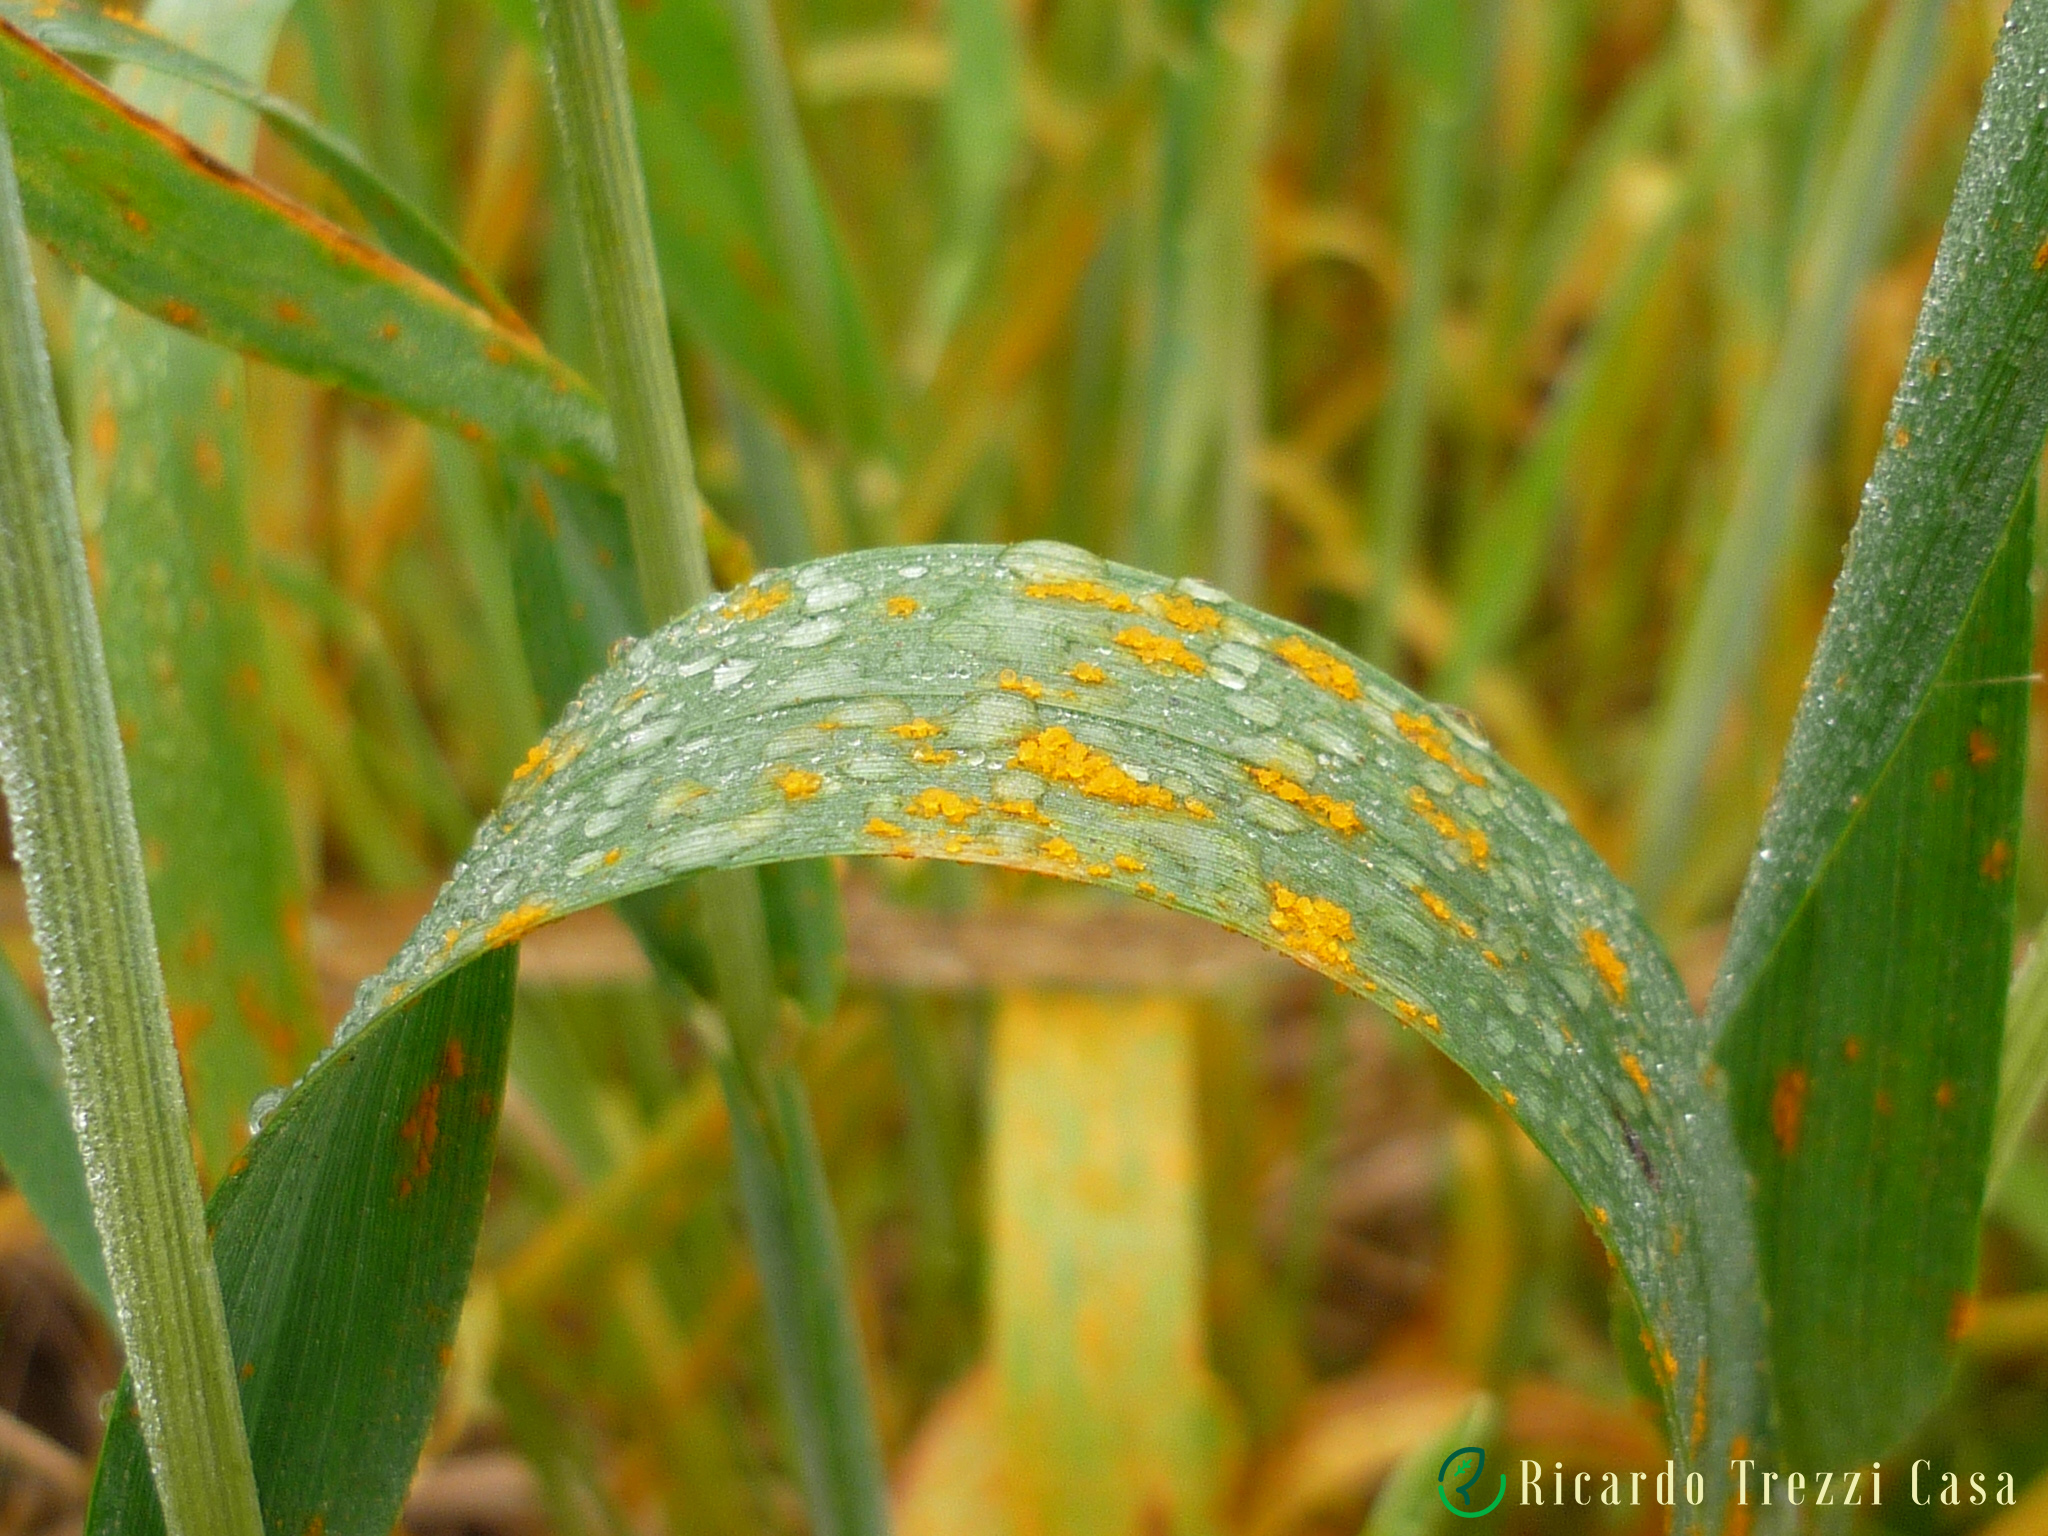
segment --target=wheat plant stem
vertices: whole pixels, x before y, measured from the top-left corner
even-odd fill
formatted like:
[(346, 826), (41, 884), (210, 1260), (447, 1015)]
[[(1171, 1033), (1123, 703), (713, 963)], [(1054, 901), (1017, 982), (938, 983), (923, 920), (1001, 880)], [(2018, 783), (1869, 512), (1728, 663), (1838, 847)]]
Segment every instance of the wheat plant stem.
[[(785, 1054), (759, 882), (751, 870), (701, 874), (703, 925), (731, 1054), (719, 1067), (730, 1109), (746, 1207), (815, 1531), (822, 1536), (871, 1536), (886, 1529), (886, 1487), (839, 1237), (801, 1079)], [(541, 0), (540, 15), (572, 213), (585, 263), (592, 329), (618, 437), (619, 471), (648, 622), (657, 626), (712, 595), (691, 449), (635, 140), (623, 42), (612, 0)]]
[(169, 1536), (261, 1536), (262, 1525), (219, 1287), (212, 1261), (130, 795), (39, 315), (10, 143), (0, 125), (0, 767), (95, 1215), (154, 1479)]

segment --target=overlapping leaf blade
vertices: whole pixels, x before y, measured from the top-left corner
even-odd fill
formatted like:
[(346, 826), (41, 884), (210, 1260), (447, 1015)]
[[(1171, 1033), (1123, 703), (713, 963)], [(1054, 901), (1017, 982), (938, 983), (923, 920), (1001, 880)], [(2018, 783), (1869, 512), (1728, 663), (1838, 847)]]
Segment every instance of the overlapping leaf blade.
[[(343, 1055), (392, 1027), (391, 1009), (555, 916), (662, 884), (687, 871), (833, 854), (894, 853), (992, 863), (1080, 879), (1180, 906), (1261, 939), (1378, 1000), (1449, 1053), (1521, 1120), (1567, 1175), (1637, 1292), (1677, 1454), (1719, 1489), (1731, 1440), (1761, 1431), (1764, 1369), (1746, 1219), (1725, 1113), (1707, 1085), (1702, 1041), (1671, 970), (1620, 887), (1544, 798), (1504, 767), (1468, 729), (1303, 633), (1186, 583), (1177, 588), (1058, 545), (875, 550), (760, 579), (635, 646), (587, 690), (538, 752), (405, 951), (364, 990), (337, 1038)], [(1716, 1519), (1719, 1491), (1686, 1522)]]
[[(251, 1102), (300, 1073), (324, 1038), (307, 942), (305, 905), (284, 785), (272, 770), (282, 750), (268, 690), (251, 525), (245, 360), (129, 309), (101, 289), (84, 287), (76, 302), (73, 371), (76, 470), (81, 521), (98, 542), (95, 576), (110, 681), (124, 737), (137, 822), (146, 847), (152, 912), (204, 1186), (213, 1184), (244, 1141)], [(225, 6), (214, 0), (157, 0), (148, 15), (218, 55), (226, 69), (262, 73), (290, 4), (283, 0)], [(242, 110), (173, 77), (124, 69), (114, 79), (128, 99), (243, 164), (254, 151), (255, 122)]]
[[(273, 1531), (379, 1536), (392, 1528), (417, 1461), (473, 1262), (503, 1095), (517, 950), (504, 950), (458, 972), (415, 998), (383, 1028), (332, 1052), (265, 1124), (241, 1167), (217, 1191), (208, 1212), (265, 1521)], [(110, 1422), (86, 1527), (97, 1536), (143, 1536), (163, 1529), (149, 1470), (125, 1387)]]
[(37, 1007), (4, 955), (0, 955), (0, 1169), (22, 1194), (58, 1251), (106, 1317), (113, 1318), (114, 1309), (56, 1048)]
[(487, 437), (562, 471), (601, 483), (608, 479), (613, 451), (609, 420), (590, 386), (536, 342), (398, 260), (213, 160), (0, 19), (0, 60), (21, 119), (17, 155), (29, 225), (66, 260), (136, 308), (229, 346), (395, 406), (468, 438)]
[(2017, 577), (2026, 567), (2023, 490), (2034, 471), (2048, 417), (2048, 118), (2038, 109), (2039, 82), (2048, 67), (2048, 6), (2022, 0), (2011, 8), (1908, 359), (1712, 999), (1739, 1125), (1759, 1187), (1760, 1248), (1789, 1454), (1836, 1466), (1882, 1453), (1930, 1406), (1945, 1376), (1958, 1299), (1971, 1282), (2010, 947), (2010, 857), (2024, 737), (2023, 686), (2031, 616)]

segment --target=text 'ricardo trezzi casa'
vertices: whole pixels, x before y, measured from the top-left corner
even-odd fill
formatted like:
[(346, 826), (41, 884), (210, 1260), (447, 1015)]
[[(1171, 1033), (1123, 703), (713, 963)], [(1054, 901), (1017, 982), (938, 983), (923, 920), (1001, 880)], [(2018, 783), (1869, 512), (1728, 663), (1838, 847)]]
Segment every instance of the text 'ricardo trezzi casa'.
[[(1738, 1504), (1760, 1507), (1844, 1507), (1881, 1506), (1888, 1497), (1896, 1502), (1900, 1491), (1914, 1505), (1973, 1506), (2016, 1504), (2016, 1486), (2012, 1473), (1939, 1471), (1925, 1458), (1912, 1462), (1903, 1484), (1879, 1464), (1844, 1472), (1800, 1473), (1761, 1468), (1751, 1459), (1730, 1459), (1730, 1497)], [(1696, 1506), (1706, 1501), (1705, 1479), (1697, 1470), (1680, 1481), (1672, 1461), (1662, 1473), (1566, 1472), (1561, 1462), (1546, 1469), (1539, 1461), (1520, 1461), (1520, 1502), (1524, 1507), (1672, 1505), (1680, 1500)]]

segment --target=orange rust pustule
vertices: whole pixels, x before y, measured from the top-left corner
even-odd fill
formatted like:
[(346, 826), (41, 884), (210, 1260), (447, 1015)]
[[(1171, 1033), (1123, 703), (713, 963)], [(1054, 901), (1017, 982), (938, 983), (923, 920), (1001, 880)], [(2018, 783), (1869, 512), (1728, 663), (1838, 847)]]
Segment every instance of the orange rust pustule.
[(542, 901), (525, 903), (497, 919), (486, 932), (485, 939), (486, 947), (494, 949), (516, 942), (532, 931), (552, 920), (555, 914), (554, 903)]
[(1203, 633), (1220, 627), (1222, 616), (1218, 610), (1180, 594), (1154, 594), (1143, 599), (1141, 605), (1147, 612), (1163, 619), (1186, 633)]
[(1026, 597), (1043, 600), (1058, 600), (1104, 607), (1113, 612), (1128, 613), (1137, 611), (1135, 603), (1128, 594), (1091, 580), (1062, 580), (1030, 583), (1023, 589)]
[(1119, 632), (1113, 639), (1118, 646), (1130, 651), (1147, 664), (1161, 670), (1176, 670), (1198, 676), (1207, 671), (1206, 663), (1177, 639), (1140, 626), (1130, 626)]
[(822, 776), (814, 772), (798, 768), (792, 768), (775, 779), (775, 783), (787, 800), (796, 801), (811, 798), (819, 792), (824, 783)]
[(1392, 717), (1394, 725), (1404, 738), (1430, 758), (1447, 766), (1465, 782), (1476, 787), (1483, 787), (1487, 780), (1464, 764), (1452, 750), (1448, 733), (1434, 720), (1427, 715), (1395, 712)]
[(1772, 1097), (1771, 1116), (1773, 1135), (1782, 1157), (1792, 1157), (1797, 1149), (1810, 1080), (1804, 1067), (1790, 1067), (1779, 1074)]
[(1353, 804), (1321, 794), (1312, 793), (1277, 768), (1248, 766), (1246, 771), (1260, 789), (1304, 813), (1331, 830), (1348, 839), (1365, 828)]
[(1055, 783), (1070, 787), (1087, 796), (1127, 806), (1171, 811), (1179, 806), (1176, 797), (1163, 787), (1139, 781), (1107, 754), (1077, 740), (1066, 728), (1054, 726), (1022, 739), (1011, 764)]
[(1309, 682), (1348, 701), (1355, 701), (1362, 695), (1355, 670), (1331, 654), (1309, 644), (1297, 636), (1287, 636), (1271, 648), (1278, 656)]
[(790, 588), (785, 584), (778, 584), (769, 588), (747, 587), (731, 595), (718, 611), (719, 618), (752, 621), (770, 614), (785, 604), (791, 596)]
[(1590, 927), (1581, 931), (1581, 945), (1593, 970), (1611, 999), (1618, 1006), (1626, 1005), (1628, 999), (1630, 978), (1627, 966), (1618, 954), (1604, 931)]
[(1272, 904), (1268, 923), (1290, 953), (1323, 967), (1347, 972), (1354, 969), (1349, 948), (1354, 936), (1353, 917), (1348, 910), (1324, 898), (1298, 893), (1275, 881), (1267, 886)]
[(1472, 858), (1476, 868), (1485, 869), (1490, 855), (1490, 839), (1478, 827), (1461, 827), (1454, 818), (1439, 808), (1425, 790), (1415, 785), (1408, 792), (1408, 804), (1421, 819), (1446, 840), (1464, 844)]
[(952, 791), (934, 786), (927, 788), (905, 803), (904, 810), (907, 815), (924, 819), (942, 819), (956, 826), (962, 825), (983, 810), (983, 803), (978, 797), (963, 797)]

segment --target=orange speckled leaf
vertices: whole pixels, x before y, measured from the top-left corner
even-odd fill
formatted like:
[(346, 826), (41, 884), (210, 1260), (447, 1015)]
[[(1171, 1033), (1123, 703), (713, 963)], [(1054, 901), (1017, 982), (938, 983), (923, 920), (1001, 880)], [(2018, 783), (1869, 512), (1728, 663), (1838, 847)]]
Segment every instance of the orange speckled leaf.
[[(1675, 1455), (1718, 1489), (1736, 1436), (1756, 1442), (1763, 1424), (1762, 1332), (1739, 1165), (1699, 1030), (1667, 961), (1622, 888), (1547, 799), (1499, 761), (1473, 730), (1324, 643), (1193, 582), (1169, 583), (1059, 545), (872, 550), (766, 575), (627, 649), (573, 704), (536, 759), (559, 767), (518, 781), (394, 966), (367, 985), (339, 1036), (344, 1050), (384, 1028), (389, 1011), (529, 923), (644, 891), (693, 870), (847, 854), (948, 858), (1040, 872), (1181, 907), (1249, 935), (1383, 1004), (1470, 1072), (1560, 1166), (1626, 1275), (1653, 1338)], [(1162, 666), (1117, 640), (1132, 619), (1125, 605), (1160, 619), (1194, 663)], [(1718, 1523), (1718, 1491), (1681, 1528)]]

